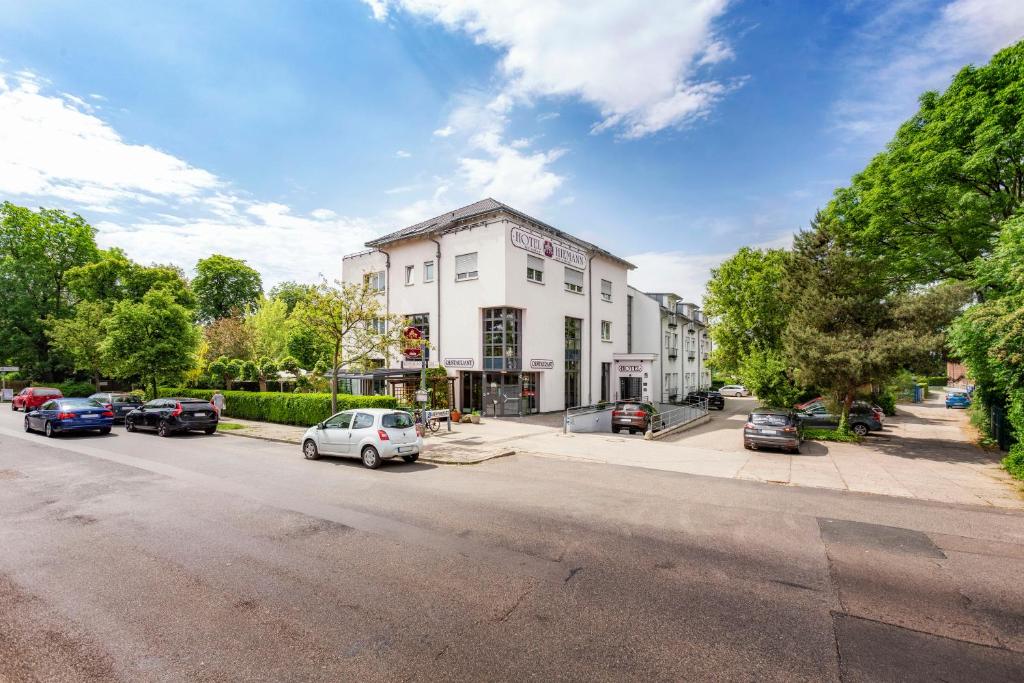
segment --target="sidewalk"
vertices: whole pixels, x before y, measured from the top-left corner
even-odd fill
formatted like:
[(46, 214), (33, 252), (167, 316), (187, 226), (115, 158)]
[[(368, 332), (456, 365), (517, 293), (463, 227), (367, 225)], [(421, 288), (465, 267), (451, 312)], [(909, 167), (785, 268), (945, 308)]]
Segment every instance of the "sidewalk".
[[(504, 440), (484, 439), (472, 433), (474, 428), (480, 430), (481, 425), (452, 425), (453, 431), (449, 433), (443, 424), (439, 433), (428, 433), (424, 438), (424, 450), (419, 461), (437, 464), (468, 465), (514, 454), (515, 450)], [(221, 423), (239, 425), (240, 429), (222, 429), (221, 434), (300, 445), (307, 427), (296, 426), (246, 420), (235, 418), (223, 418)]]

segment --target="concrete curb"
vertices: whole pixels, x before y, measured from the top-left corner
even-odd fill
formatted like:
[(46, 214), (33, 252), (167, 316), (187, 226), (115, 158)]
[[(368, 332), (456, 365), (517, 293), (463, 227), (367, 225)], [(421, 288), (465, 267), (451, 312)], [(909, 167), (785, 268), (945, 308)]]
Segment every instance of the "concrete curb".
[(261, 440), (292, 445), (301, 445), (301, 441), (269, 437), (251, 434), (238, 433), (238, 430), (227, 430), (229, 431), (219, 432), (216, 433), (231, 436), (236, 436), (245, 438)]

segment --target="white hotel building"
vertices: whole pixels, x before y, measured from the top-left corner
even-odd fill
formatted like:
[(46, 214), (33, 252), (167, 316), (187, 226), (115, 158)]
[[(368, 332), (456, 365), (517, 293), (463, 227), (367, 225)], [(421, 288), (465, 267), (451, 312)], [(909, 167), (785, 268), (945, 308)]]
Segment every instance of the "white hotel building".
[[(455, 380), (454, 405), (464, 411), (477, 409), (500, 416), (552, 411), (609, 400), (640, 397), (660, 402), (700, 386), (710, 386), (710, 374), (697, 368), (698, 350), (686, 366), (683, 341), (670, 359), (664, 348), (670, 319), (683, 336), (707, 344), (703, 319), (695, 308), (673, 295), (645, 295), (627, 286), (627, 273), (635, 267), (621, 258), (490, 198), (367, 242), (369, 250), (343, 258), (342, 279), (348, 282), (367, 281), (377, 286), (390, 314), (404, 317), (424, 332), (431, 346), (426, 361), (429, 367), (444, 367)], [(422, 362), (400, 358), (382, 359), (381, 376), (392, 370), (417, 370)]]

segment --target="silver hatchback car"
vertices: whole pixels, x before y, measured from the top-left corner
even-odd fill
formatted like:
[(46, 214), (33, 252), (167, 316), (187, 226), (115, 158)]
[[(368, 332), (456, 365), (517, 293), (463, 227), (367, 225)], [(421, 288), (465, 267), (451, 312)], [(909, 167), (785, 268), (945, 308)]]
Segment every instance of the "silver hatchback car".
[(365, 466), (371, 469), (377, 469), (384, 460), (399, 457), (410, 463), (417, 460), (423, 445), (422, 438), (418, 435), (412, 415), (406, 412), (388, 409), (368, 408), (343, 411), (308, 429), (304, 435), (302, 448), (305, 458), (315, 460), (323, 455), (359, 457)]

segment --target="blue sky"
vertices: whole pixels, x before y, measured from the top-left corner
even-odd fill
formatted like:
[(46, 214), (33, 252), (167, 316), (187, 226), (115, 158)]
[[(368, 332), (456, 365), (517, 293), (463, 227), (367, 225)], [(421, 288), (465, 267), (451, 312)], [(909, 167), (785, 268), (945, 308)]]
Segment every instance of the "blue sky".
[(641, 287), (699, 298), (708, 269), (741, 245), (782, 245), (882, 146), (925, 88), (943, 88), (960, 65), (984, 62), (998, 49), (1024, 36), (1024, 4), (1018, 0), (789, 1), (719, 0), (649, 4), (628, 0), (573, 2), (566, 0), (342, 0), (314, 2), (37, 2), (0, 2), (0, 199), (78, 211), (99, 228), (101, 245), (122, 247), (141, 262), (174, 262), (190, 270), (201, 256), (215, 251), (244, 258), (263, 272), (266, 282), (338, 277), (341, 257), (373, 236), (490, 195), (635, 261), (640, 267), (630, 278)]

